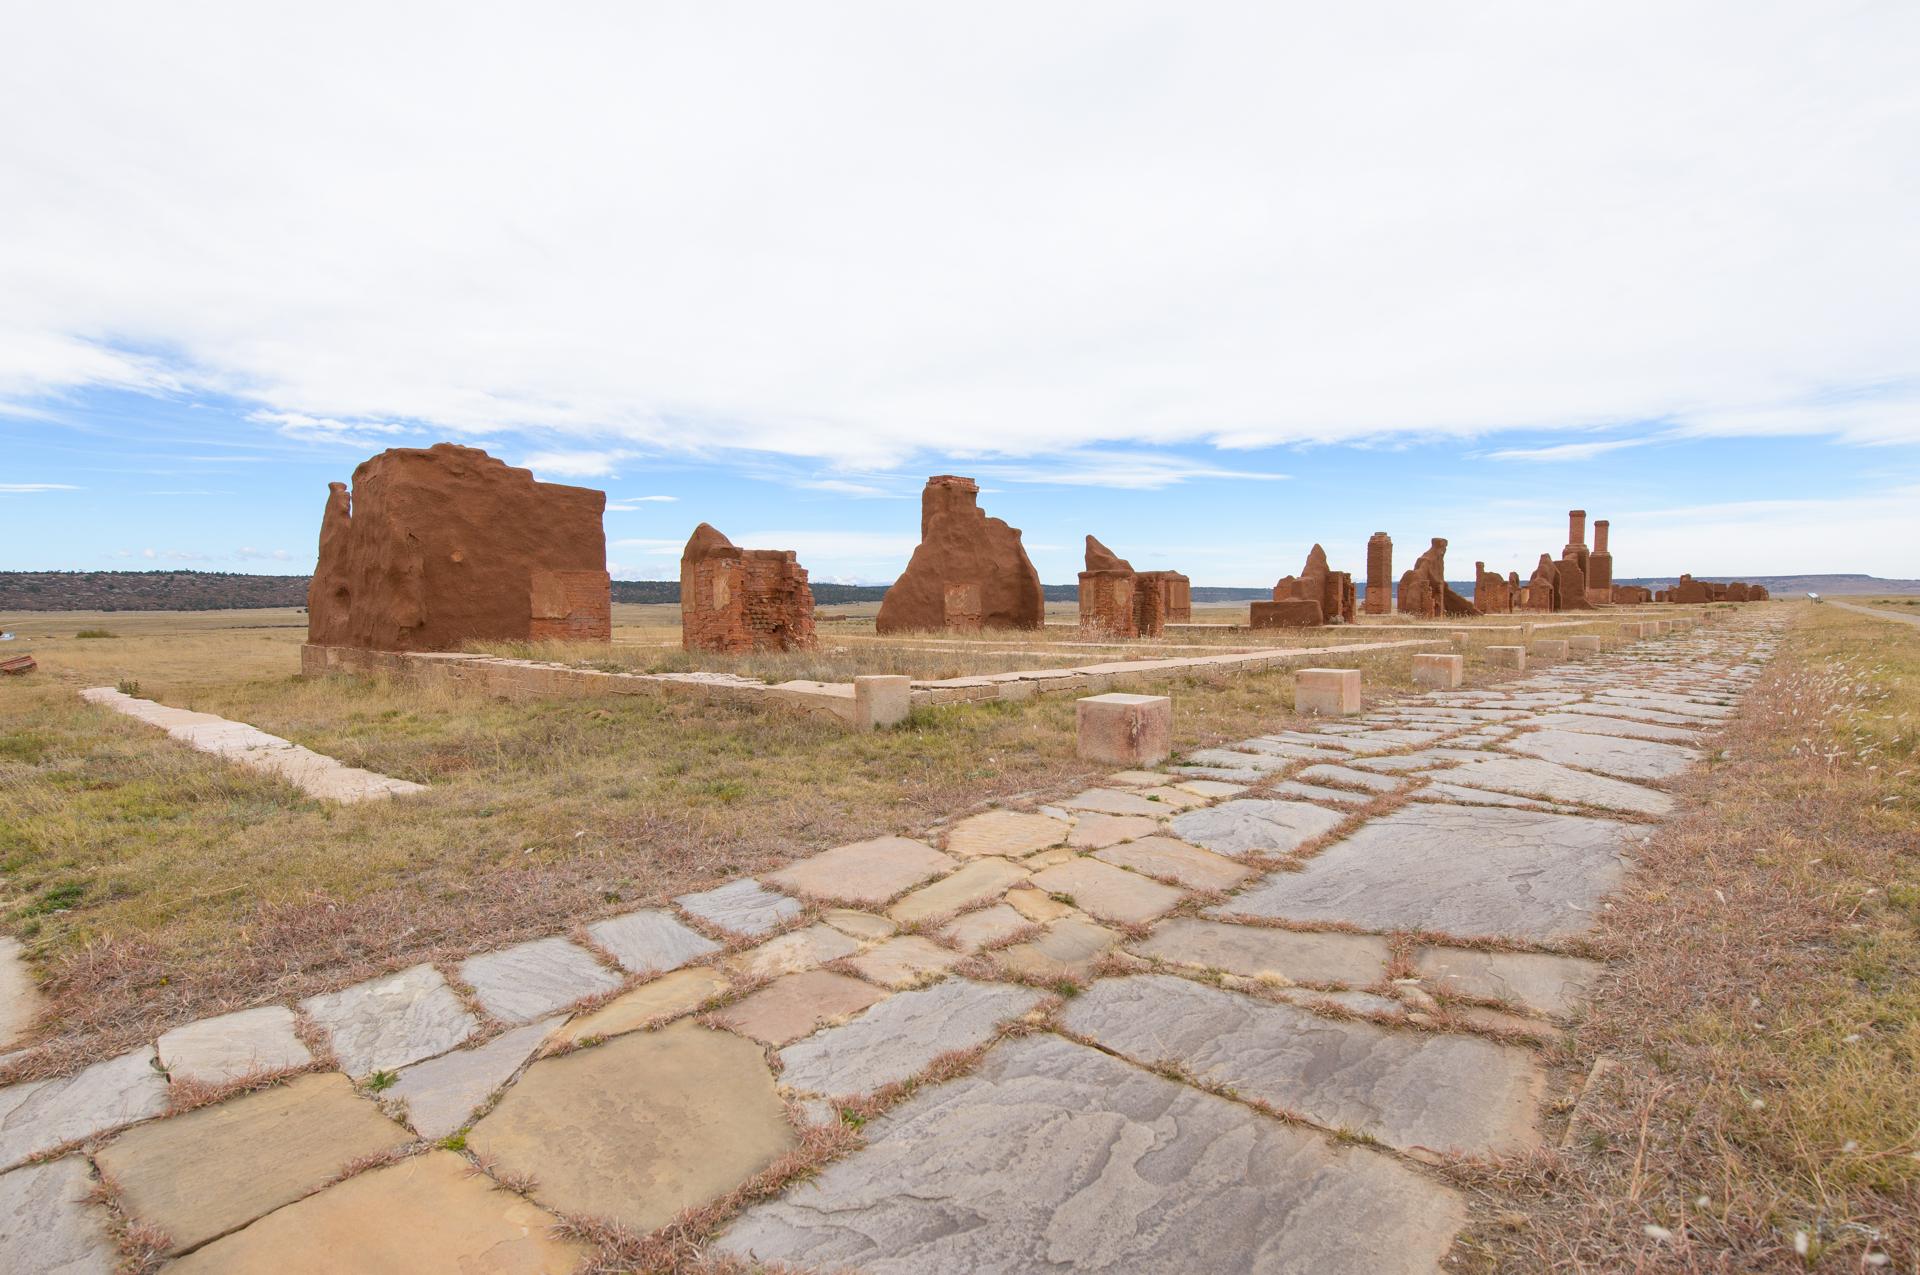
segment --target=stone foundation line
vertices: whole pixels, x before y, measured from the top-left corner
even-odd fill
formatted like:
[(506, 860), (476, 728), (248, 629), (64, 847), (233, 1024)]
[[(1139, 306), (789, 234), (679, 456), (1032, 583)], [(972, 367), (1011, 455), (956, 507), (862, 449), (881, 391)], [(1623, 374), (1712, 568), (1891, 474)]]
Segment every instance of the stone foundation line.
[[(973, 1072), (921, 1088), (863, 1130), (863, 1146), (730, 1221), (711, 1251), (825, 1269), (1016, 1272), (1048, 1264), (1148, 1271), (1433, 1272), (1466, 1214), (1465, 1200), (1414, 1162), (1524, 1152), (1543, 1144), (1549, 1079), (1532, 1047), (1574, 1016), (1602, 967), (1575, 954), (1648, 830), (1674, 803), (1659, 786), (1693, 765), (1771, 649), (1773, 625), (1748, 621), (1564, 662), (1491, 688), (1444, 688), (1132, 770), (1039, 810), (995, 809), (954, 821), (936, 840), (878, 837), (584, 927), (591, 949), (558, 935), (394, 973), (289, 1005), (263, 1005), (172, 1029), (150, 1045), (67, 1076), (0, 1088), (0, 1216), (32, 1216), (32, 1228), (0, 1228), (0, 1269), (109, 1271), (115, 1260), (106, 1211), (87, 1197), (94, 1166), (113, 1179), (122, 1212), (170, 1237), (173, 1272), (207, 1275), (263, 1270), (573, 1270), (587, 1253), (550, 1229), (562, 1217), (601, 1217), (643, 1234), (724, 1195), (798, 1145), (796, 1120), (838, 1121), (837, 1107), (924, 1075), (943, 1053), (986, 1048)], [(293, 1078), (167, 1119), (170, 1079), (221, 1084), (291, 1070)], [(1157, 752), (1148, 696), (1111, 700), (1116, 741)], [(455, 1135), (498, 1174), (532, 1183), (522, 1199), (433, 1142)], [(1414, 937), (1411, 977), (1388, 978), (1392, 934)], [(1228, 1093), (1297, 1113), (1299, 1124), (1274, 1121)], [(1070, 976), (1088, 988), (1058, 1004), (1043, 989)], [(340, 1070), (317, 1071), (307, 1041), (325, 1041)], [(1022, 1017), (1044, 1030), (1003, 1040)]]
[(228, 761), (280, 777), (314, 798), (348, 803), (425, 791), (424, 785), (352, 767), (244, 723), (135, 698), (111, 687), (97, 687), (80, 691), (83, 700), (129, 716), (166, 731), (174, 739)]

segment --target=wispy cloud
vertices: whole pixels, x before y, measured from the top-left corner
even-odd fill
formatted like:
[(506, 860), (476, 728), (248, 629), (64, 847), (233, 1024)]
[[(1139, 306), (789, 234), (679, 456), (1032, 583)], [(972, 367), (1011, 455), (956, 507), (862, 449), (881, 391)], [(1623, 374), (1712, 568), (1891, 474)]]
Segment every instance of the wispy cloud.
[(1168, 453), (1082, 450), (1060, 454), (1043, 462), (1021, 463), (982, 460), (969, 466), (975, 474), (1008, 482), (1109, 488), (1123, 490), (1151, 490), (1196, 480), (1286, 481), (1292, 476), (1287, 474), (1234, 468), (1198, 462), (1190, 457)]
[(618, 464), (636, 454), (626, 449), (607, 449), (603, 450), (578, 450), (538, 452), (527, 456), (518, 463), (543, 478), (567, 479), (617, 476)]
[(645, 495), (647, 496), (625, 497), (609, 500), (606, 506), (607, 512), (631, 512), (637, 510), (641, 505), (655, 503), (675, 503), (679, 498), (672, 495)]
[(887, 499), (904, 498), (908, 493), (871, 484), (840, 479), (808, 479), (795, 481), (791, 485), (799, 489), (820, 491), (866, 499)]
[(1558, 462), (1587, 460), (1606, 453), (1647, 444), (1650, 439), (1623, 439), (1619, 440), (1561, 444), (1534, 448), (1518, 448), (1497, 450), (1487, 454), (1489, 459), (1507, 461), (1542, 462)]
[(0, 483), (0, 494), (19, 494), (40, 492), (81, 490), (77, 486), (57, 483)]

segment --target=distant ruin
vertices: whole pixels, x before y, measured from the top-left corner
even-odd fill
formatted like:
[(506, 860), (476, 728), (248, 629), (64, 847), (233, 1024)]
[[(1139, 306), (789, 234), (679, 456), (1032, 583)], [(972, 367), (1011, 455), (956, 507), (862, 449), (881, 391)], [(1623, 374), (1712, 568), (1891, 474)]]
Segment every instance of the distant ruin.
[(1370, 536), (1367, 547), (1366, 569), (1365, 612), (1371, 615), (1387, 615), (1393, 611), (1392, 541), (1387, 532), (1379, 531)]
[(1474, 603), (1463, 597), (1447, 585), (1444, 576), (1444, 557), (1448, 542), (1444, 538), (1434, 537), (1429, 548), (1400, 579), (1397, 606), (1401, 614), (1435, 619), (1443, 615), (1477, 615), (1481, 613)]
[(1558, 579), (1554, 610), (1583, 610), (1594, 609), (1588, 599), (1588, 582), (1590, 555), (1585, 542), (1586, 511), (1573, 509), (1569, 514), (1569, 536), (1558, 565)]
[(1763, 586), (1736, 581), (1724, 584), (1696, 580), (1689, 574), (1683, 574), (1671, 589), (1655, 592), (1654, 601), (1680, 603), (1700, 603), (1726, 601), (1738, 602), (1770, 600), (1770, 592)]
[(1510, 586), (1509, 579), (1487, 571), (1484, 562), (1476, 562), (1473, 604), (1483, 614), (1510, 613), (1516, 608), (1517, 580)]
[(1611, 597), (1614, 605), (1632, 605), (1649, 603), (1654, 600), (1654, 593), (1651, 589), (1641, 586), (1614, 585), (1611, 589)]
[(1528, 611), (1550, 612), (1559, 610), (1560, 565), (1550, 554), (1543, 552), (1529, 581), (1523, 590), (1522, 607)]
[(1191, 588), (1189, 578), (1176, 571), (1136, 572), (1128, 561), (1120, 558), (1092, 535), (1086, 536), (1085, 569), (1079, 576), (1079, 622), (1082, 633), (1090, 637), (1160, 637), (1168, 623), (1186, 623), (1191, 621)]
[(1602, 519), (1593, 523), (1594, 543), (1587, 565), (1587, 594), (1589, 601), (1599, 604), (1609, 604), (1613, 601), (1612, 590), (1612, 557), (1608, 545), (1610, 521)]
[(680, 570), (683, 649), (738, 653), (767, 650), (787, 651), (813, 648), (816, 643), (814, 605), (806, 570), (798, 564), (794, 551), (740, 549), (710, 524), (700, 523), (684, 548)]
[(1323, 546), (1316, 544), (1311, 548), (1300, 575), (1284, 577), (1274, 585), (1272, 602), (1251, 604), (1250, 623), (1252, 627), (1301, 627), (1354, 622), (1357, 612), (1355, 590), (1350, 573), (1331, 571)]
[(977, 504), (979, 486), (969, 478), (942, 474), (929, 478), (923, 491), (921, 540), (906, 569), (884, 597), (875, 624), (879, 634), (936, 630), (1041, 629), (1044, 603), (1040, 579), (1021, 543), (1021, 532), (1001, 520), (987, 517)]
[(511, 467), (479, 449), (443, 443), (424, 449), (392, 448), (356, 467), (351, 486), (331, 482), (323, 516), (318, 560), (308, 596), (310, 644), (398, 651), (450, 651), (476, 640), (611, 640), (610, 583), (605, 563), (604, 492), (537, 481), (527, 469)]

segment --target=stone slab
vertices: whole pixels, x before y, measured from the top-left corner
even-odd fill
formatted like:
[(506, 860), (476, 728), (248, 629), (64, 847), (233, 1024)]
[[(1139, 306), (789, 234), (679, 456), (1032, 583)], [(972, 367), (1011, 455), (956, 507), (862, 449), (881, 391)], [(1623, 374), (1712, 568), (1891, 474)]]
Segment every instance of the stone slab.
[(120, 1186), (122, 1204), (132, 1217), (158, 1227), (172, 1239), (174, 1253), (200, 1245), (321, 1188), (354, 1161), (408, 1144), (414, 1136), (357, 1093), (346, 1076), (333, 1073), (305, 1076), (224, 1102), (131, 1129), (97, 1154), (98, 1165)]
[(841, 1098), (861, 1096), (914, 1077), (943, 1053), (974, 1048), (992, 1039), (1001, 1025), (1033, 1010), (1043, 994), (1028, 988), (956, 979), (890, 997), (844, 1024), (822, 1031), (781, 1051), (780, 1084), (792, 1090)]
[(777, 1048), (808, 1034), (820, 1026), (863, 1010), (888, 994), (878, 988), (849, 976), (816, 970), (784, 977), (716, 1013), (715, 1017), (727, 1027)]
[(767, 933), (799, 916), (803, 909), (798, 901), (769, 890), (751, 878), (744, 878), (713, 889), (677, 897), (673, 901), (690, 915), (727, 932), (748, 937), (756, 937)]
[(749, 978), (772, 978), (809, 969), (859, 952), (862, 944), (839, 930), (822, 922), (798, 930), (790, 931), (737, 954), (727, 962), (729, 969)]
[(1285, 853), (1334, 829), (1348, 816), (1300, 801), (1236, 799), (1205, 810), (1185, 813), (1172, 820), (1172, 834), (1185, 842), (1228, 855)]
[(961, 820), (949, 832), (946, 847), (949, 853), (969, 858), (989, 854), (1017, 858), (1061, 843), (1067, 839), (1073, 828), (1067, 823), (1039, 813), (1004, 810), (993, 810)]
[(1044, 932), (1037, 938), (999, 950), (992, 955), (1002, 968), (1017, 975), (1045, 979), (1084, 975), (1100, 957), (1120, 941), (1119, 933), (1078, 915), (1065, 917), (1048, 923)]
[(1068, 837), (1067, 844), (1075, 849), (1097, 849), (1135, 838), (1154, 835), (1162, 831), (1163, 826), (1158, 820), (1139, 816), (1122, 816), (1098, 814), (1087, 814), (1077, 820)]
[(1211, 800), (1236, 796), (1246, 791), (1246, 786), (1204, 779), (1180, 781), (1172, 786), (1177, 788)]
[(1500, 745), (1506, 750), (1623, 779), (1660, 781), (1679, 775), (1698, 761), (1700, 754), (1694, 749), (1671, 743), (1553, 729), (1542, 729), (1516, 735)]
[(471, 957), (459, 966), (460, 976), (490, 1015), (508, 1024), (526, 1023), (555, 1013), (580, 1000), (618, 989), (622, 980), (598, 962), (592, 953), (563, 938), (550, 937)]
[(1376, 793), (1392, 792), (1405, 785), (1405, 780), (1346, 765), (1319, 764), (1307, 767), (1299, 772), (1296, 778), (1311, 783), (1361, 789)]
[(392, 1070), (457, 1047), (479, 1025), (433, 967), (421, 964), (389, 976), (302, 1001), (302, 1009), (327, 1031), (340, 1066), (349, 1076), (363, 1077), (377, 1070)]
[(1155, 817), (1166, 813), (1166, 807), (1133, 792), (1114, 789), (1089, 789), (1060, 803), (1065, 808), (1072, 811), (1086, 811), (1111, 814)]
[(918, 935), (898, 935), (850, 960), (848, 964), (863, 978), (890, 988), (905, 988), (938, 977), (962, 959), (961, 954)]
[(974, 953), (987, 945), (1008, 937), (1028, 927), (1032, 922), (1009, 904), (1001, 903), (964, 914), (938, 932), (940, 937), (952, 943), (963, 953)]
[(67, 1077), (27, 1082), (0, 1089), (0, 1170), (67, 1143), (162, 1114), (167, 1107), (167, 1082), (155, 1066), (156, 1052), (149, 1047), (91, 1065)]
[(865, 912), (848, 909), (829, 909), (819, 914), (822, 921), (849, 936), (864, 941), (877, 941), (891, 936), (897, 929), (894, 923), (884, 917)]
[(1579, 713), (1563, 712), (1543, 714), (1530, 720), (1532, 725), (1594, 734), (1653, 740), (1682, 744), (1692, 744), (1699, 741), (1700, 733), (1695, 730), (1630, 719)]
[(1702, 719), (1686, 715), (1664, 712), (1649, 706), (1596, 701), (1587, 703), (1574, 702), (1563, 705), (1561, 710), (1569, 714), (1608, 717), (1624, 720), (1635, 720), (1670, 726), (1699, 729), (1704, 724)]
[(408, 1275), (572, 1275), (590, 1254), (586, 1245), (553, 1237), (559, 1219), (517, 1194), (495, 1187), (455, 1152), (435, 1151), (363, 1173), (282, 1209), (173, 1263), (168, 1275), (338, 1275), (342, 1272), (404, 1272)]
[(457, 1050), (402, 1070), (396, 1083), (383, 1096), (406, 1103), (407, 1121), (422, 1139), (439, 1140), (466, 1126), (473, 1113), (510, 1079), (561, 1023), (555, 1018), (515, 1028), (476, 1048)]
[(574, 1017), (549, 1032), (543, 1049), (547, 1051), (588, 1039), (609, 1037), (644, 1028), (661, 1021), (689, 1012), (728, 989), (731, 982), (712, 969), (700, 967), (675, 971), (628, 991), (595, 1010)]
[(1254, 875), (1253, 870), (1230, 859), (1164, 836), (1155, 836), (1094, 851), (1092, 857), (1106, 863), (1160, 880), (1197, 890), (1226, 891), (1235, 888)]
[(592, 941), (614, 957), (623, 968), (633, 973), (665, 973), (722, 950), (722, 945), (687, 926), (669, 912), (656, 909), (646, 909), (587, 925), (587, 931)]
[(1000, 1044), (973, 1075), (925, 1089), (865, 1129), (869, 1146), (790, 1190), (745, 1212), (714, 1247), (736, 1257), (891, 1275), (967, 1272), (971, 1275), (1021, 1275), (1040, 1270), (1104, 1271), (1132, 1275), (1192, 1275), (1204, 1271), (1333, 1275), (1408, 1275), (1433, 1271), (1465, 1216), (1457, 1195), (1377, 1153), (1340, 1146), (1055, 1036), (1037, 1036)]
[(1414, 804), (1370, 822), (1309, 860), (1300, 872), (1274, 872), (1212, 912), (1311, 923), (1345, 922), (1376, 931), (1415, 930), (1466, 937), (1507, 937), (1547, 941), (1588, 933), (1604, 898), (1621, 884), (1634, 830), (1612, 821), (1523, 810)]
[(183, 1025), (162, 1035), (157, 1044), (159, 1059), (171, 1078), (220, 1084), (251, 1074), (308, 1066), (313, 1060), (310, 1051), (296, 1036), (294, 1014), (283, 1006), (264, 1006)]
[(1290, 780), (1274, 784), (1266, 790), (1269, 797), (1283, 799), (1295, 799), (1320, 803), (1329, 803), (1339, 806), (1364, 806), (1376, 799), (1374, 794), (1349, 790), (1328, 788)]
[(774, 886), (805, 897), (870, 906), (881, 904), (906, 890), (956, 867), (955, 860), (920, 842), (901, 837), (883, 837), (832, 848), (767, 875), (766, 880)]
[(1365, 1133), (1399, 1149), (1488, 1155), (1526, 1152), (1539, 1144), (1535, 1112), (1545, 1078), (1528, 1051), (1473, 1037), (1401, 1031), (1364, 1022), (1327, 1019), (1290, 1005), (1272, 1004), (1168, 974), (1100, 980), (1061, 1011), (1064, 1028), (1145, 1065), (1173, 1062), (1199, 1077), (1299, 1113), (1324, 1128)]
[(642, 1234), (665, 1224), (684, 1208), (698, 1207), (727, 1193), (796, 1144), (760, 1047), (740, 1037), (681, 1021), (656, 1032), (627, 1034), (600, 1045), (536, 1062), (467, 1136), (470, 1149), (495, 1159), (503, 1171), (533, 1176), (535, 1200), (560, 1212), (605, 1218)]
[(1186, 755), (1181, 771), (1188, 774), (1196, 771), (1219, 772), (1216, 777), (1230, 777), (1258, 780), (1268, 772), (1288, 770), (1306, 756), (1323, 759), (1331, 754), (1303, 748), (1293, 749), (1287, 754), (1276, 755), (1270, 752), (1246, 752), (1220, 748), (1199, 749)]
[(1435, 989), (1477, 999), (1505, 1001), (1531, 1011), (1556, 1017), (1568, 1017), (1584, 1003), (1591, 988), (1606, 969), (1602, 964), (1590, 960), (1553, 954), (1470, 950), (1428, 946), (1414, 952), (1414, 971)]
[(23, 956), (24, 950), (19, 940), (10, 936), (0, 936), (0, 1053), (8, 1050), (24, 1037), (44, 1002)]
[(1619, 811), (1657, 816), (1670, 813), (1675, 802), (1665, 793), (1617, 779), (1591, 774), (1547, 761), (1526, 757), (1489, 756), (1452, 767), (1444, 773), (1447, 783)]
[(947, 913), (969, 910), (996, 900), (1011, 886), (1028, 878), (1027, 870), (1005, 859), (990, 856), (972, 860), (948, 877), (908, 894), (887, 910), (887, 917), (904, 924), (919, 922)]
[(1131, 950), (1143, 956), (1255, 978), (1292, 982), (1371, 985), (1385, 978), (1390, 951), (1387, 941), (1381, 937), (1335, 932), (1308, 932), (1232, 924), (1182, 916), (1162, 924), (1148, 939), (1131, 945)]
[(1441, 782), (1433, 782), (1412, 794), (1411, 800), (1416, 801), (1504, 807), (1553, 811), (1560, 813), (1576, 813), (1576, 808), (1491, 790), (1472, 788)]
[(86, 1159), (69, 1155), (53, 1162), (23, 1166), (0, 1176), (0, 1270), (41, 1275), (111, 1275), (120, 1268), (120, 1254), (110, 1232), (107, 1210), (88, 1201), (94, 1185)]
[(1070, 897), (1074, 906), (1104, 921), (1137, 924), (1149, 923), (1177, 906), (1184, 892), (1103, 862), (1083, 858), (1045, 869), (1032, 877), (1032, 885), (1053, 895)]

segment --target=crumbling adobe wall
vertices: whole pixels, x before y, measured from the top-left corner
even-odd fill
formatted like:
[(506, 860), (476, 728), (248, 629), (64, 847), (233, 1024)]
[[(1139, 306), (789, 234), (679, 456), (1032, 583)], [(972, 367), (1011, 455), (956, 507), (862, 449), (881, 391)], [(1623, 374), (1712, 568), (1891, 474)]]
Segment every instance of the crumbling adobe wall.
[(1021, 543), (1021, 532), (999, 519), (987, 517), (977, 506), (978, 485), (969, 478), (942, 474), (928, 479), (923, 495), (921, 541), (904, 572), (884, 596), (875, 626), (882, 633), (951, 629), (1039, 629), (1043, 622), (1044, 600), (1040, 580)]
[(1356, 617), (1355, 594), (1350, 573), (1330, 571), (1326, 554), (1322, 546), (1316, 543), (1312, 546), (1302, 571), (1298, 576), (1286, 576), (1276, 583), (1273, 590), (1273, 601), (1278, 602), (1293, 600), (1314, 602), (1319, 608), (1322, 624), (1351, 623)]
[(1543, 552), (1525, 590), (1524, 607), (1529, 611), (1550, 612), (1559, 610), (1560, 567), (1551, 555)]
[(1367, 560), (1365, 609), (1368, 614), (1379, 615), (1389, 614), (1393, 611), (1392, 541), (1387, 532), (1375, 532), (1369, 539), (1367, 547)]
[(1317, 600), (1291, 598), (1266, 602), (1254, 602), (1250, 604), (1250, 627), (1256, 629), (1298, 627), (1317, 627), (1323, 623), (1323, 612)]
[(1483, 614), (1507, 613), (1515, 610), (1515, 601), (1507, 579), (1497, 574), (1486, 571), (1484, 562), (1476, 562), (1475, 589), (1472, 603)]
[(1135, 572), (1130, 562), (1119, 557), (1092, 535), (1086, 536), (1085, 569), (1079, 576), (1079, 624), (1083, 633), (1091, 637), (1161, 637), (1167, 623), (1191, 621), (1191, 596), (1189, 579), (1178, 571)]
[(1589, 601), (1602, 604), (1611, 603), (1613, 590), (1612, 557), (1609, 548), (1609, 521), (1603, 519), (1593, 522), (1594, 545), (1587, 564), (1587, 595)]
[(1481, 613), (1473, 603), (1450, 588), (1444, 579), (1444, 557), (1448, 541), (1437, 537), (1432, 539), (1429, 549), (1420, 555), (1413, 568), (1402, 576), (1399, 584), (1398, 609), (1401, 614), (1432, 618), (1448, 615), (1477, 615)]
[(739, 653), (755, 651), (808, 649), (816, 644), (814, 605), (806, 570), (798, 564), (794, 551), (740, 549), (710, 524), (701, 523), (690, 538), (681, 558), (681, 604), (684, 649)]
[(1614, 585), (1611, 589), (1611, 598), (1615, 605), (1633, 605), (1654, 602), (1654, 592), (1643, 586)]
[(350, 489), (331, 483), (323, 519), (319, 561), (309, 595), (309, 642), (380, 650), (446, 651), (476, 640), (536, 640), (549, 635), (594, 642), (610, 640), (610, 585), (605, 567), (604, 492), (537, 481), (527, 469), (509, 466), (479, 449), (444, 443), (423, 449), (393, 448), (357, 466)]
[(1573, 509), (1569, 514), (1569, 539), (1563, 550), (1558, 569), (1556, 610), (1587, 610), (1593, 608), (1587, 597), (1590, 554), (1585, 543), (1585, 529), (1586, 511)]

